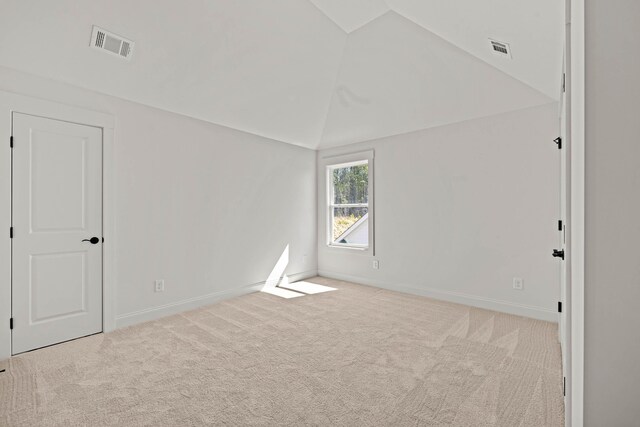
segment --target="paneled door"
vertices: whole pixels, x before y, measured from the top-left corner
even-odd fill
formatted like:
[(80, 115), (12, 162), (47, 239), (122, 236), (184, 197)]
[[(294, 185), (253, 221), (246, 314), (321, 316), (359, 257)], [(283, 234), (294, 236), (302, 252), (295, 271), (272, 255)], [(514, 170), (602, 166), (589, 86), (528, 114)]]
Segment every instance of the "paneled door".
[(102, 332), (102, 129), (94, 127), (17, 113), (13, 113), (12, 196), (12, 353), (16, 354), (80, 337)]

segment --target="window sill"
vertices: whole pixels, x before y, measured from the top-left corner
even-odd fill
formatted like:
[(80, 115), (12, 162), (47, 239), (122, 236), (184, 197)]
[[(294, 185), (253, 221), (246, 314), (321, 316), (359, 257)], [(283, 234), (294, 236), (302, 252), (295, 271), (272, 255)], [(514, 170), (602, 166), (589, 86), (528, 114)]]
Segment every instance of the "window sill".
[(338, 249), (342, 249), (360, 251), (362, 252), (370, 250), (369, 246), (364, 247), (362, 246), (339, 245), (331, 244), (327, 244), (328, 249), (329, 248)]

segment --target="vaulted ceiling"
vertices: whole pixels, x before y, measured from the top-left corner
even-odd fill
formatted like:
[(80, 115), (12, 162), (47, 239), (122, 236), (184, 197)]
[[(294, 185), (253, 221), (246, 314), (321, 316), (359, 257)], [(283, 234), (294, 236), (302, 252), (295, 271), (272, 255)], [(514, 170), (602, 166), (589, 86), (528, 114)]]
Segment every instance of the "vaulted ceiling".
[[(274, 139), (315, 149), (389, 136), (553, 102), (559, 96), (564, 25), (562, 1), (554, 0), (119, 0), (101, 1), (73, 0), (0, 0), (0, 64), (5, 66)], [(97, 25), (137, 42), (130, 62), (88, 48), (92, 25)], [(510, 43), (513, 59), (499, 57), (491, 52), (489, 38)]]

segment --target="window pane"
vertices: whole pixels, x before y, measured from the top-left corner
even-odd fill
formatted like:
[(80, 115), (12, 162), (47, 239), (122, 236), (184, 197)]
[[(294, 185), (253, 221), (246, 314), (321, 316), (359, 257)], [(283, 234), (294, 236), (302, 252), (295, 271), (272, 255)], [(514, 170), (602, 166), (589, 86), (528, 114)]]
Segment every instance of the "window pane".
[(343, 204), (368, 203), (368, 164), (333, 169), (334, 204)]
[(333, 228), (332, 239), (333, 243), (361, 245), (368, 246), (368, 208), (358, 207), (337, 207), (333, 209)]

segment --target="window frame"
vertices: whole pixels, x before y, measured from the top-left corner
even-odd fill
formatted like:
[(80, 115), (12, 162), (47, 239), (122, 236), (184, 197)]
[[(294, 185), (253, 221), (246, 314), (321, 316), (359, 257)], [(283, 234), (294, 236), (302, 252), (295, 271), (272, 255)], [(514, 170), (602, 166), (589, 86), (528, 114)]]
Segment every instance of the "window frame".
[[(325, 241), (327, 247), (339, 250), (343, 249), (357, 251), (367, 254), (374, 254), (374, 215), (374, 159), (373, 150), (364, 152), (328, 157), (324, 158), (324, 167), (323, 169), (326, 188), (324, 204), (326, 218)], [(333, 170), (345, 167), (361, 165), (368, 164), (368, 203), (359, 203), (341, 204), (335, 203), (333, 180), (332, 181)], [(366, 245), (333, 242), (333, 229), (334, 209), (337, 207), (366, 207), (368, 216), (368, 244)]]

